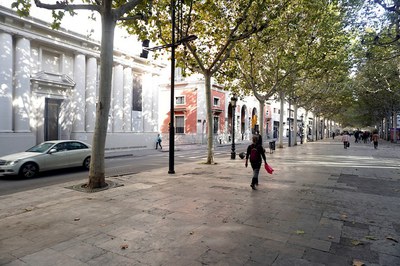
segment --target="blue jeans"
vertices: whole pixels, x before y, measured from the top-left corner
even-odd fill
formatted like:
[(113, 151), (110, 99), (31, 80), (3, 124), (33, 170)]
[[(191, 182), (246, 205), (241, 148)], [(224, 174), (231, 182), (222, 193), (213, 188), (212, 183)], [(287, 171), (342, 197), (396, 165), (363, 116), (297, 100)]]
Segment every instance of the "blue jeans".
[(260, 168), (253, 168), (253, 175), (251, 184), (254, 185), (258, 185), (258, 178), (260, 170)]

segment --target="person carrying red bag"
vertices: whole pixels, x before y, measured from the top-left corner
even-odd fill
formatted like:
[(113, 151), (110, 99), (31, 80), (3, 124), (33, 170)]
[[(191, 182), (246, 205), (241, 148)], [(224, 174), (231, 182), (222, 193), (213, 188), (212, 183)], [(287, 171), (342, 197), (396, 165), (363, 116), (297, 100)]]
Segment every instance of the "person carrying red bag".
[(252, 144), (249, 145), (247, 149), (245, 165), (246, 168), (248, 165), (248, 161), (250, 158), (250, 163), (253, 170), (253, 174), (251, 183), (250, 187), (254, 190), (256, 190), (256, 186), (258, 186), (258, 178), (262, 162), (263, 160), (266, 165), (267, 165), (265, 153), (265, 151), (261, 144), (260, 146), (258, 143), (258, 137), (259, 136), (255, 135), (252, 138)]

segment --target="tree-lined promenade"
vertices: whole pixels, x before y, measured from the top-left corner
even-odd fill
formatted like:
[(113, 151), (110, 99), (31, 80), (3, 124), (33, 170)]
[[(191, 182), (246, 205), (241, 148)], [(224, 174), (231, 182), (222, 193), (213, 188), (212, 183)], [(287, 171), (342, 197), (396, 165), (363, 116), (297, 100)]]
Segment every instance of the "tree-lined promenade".
[[(88, 184), (89, 188), (105, 187), (104, 162), (104, 153), (111, 96), (112, 60), (114, 30), (117, 24), (143, 40), (147, 40), (176, 49), (176, 65), (182, 68), (185, 74), (198, 73), (203, 74), (206, 82), (207, 128), (213, 128), (211, 97), (211, 79), (215, 78), (224, 88), (238, 95), (254, 95), (260, 103), (259, 127), (264, 128), (264, 105), (268, 99), (275, 98), (290, 101), (297, 115), (297, 108), (302, 107), (317, 115), (340, 123), (342, 127), (360, 128), (367, 126), (375, 127), (386, 133), (390, 127), (396, 127), (396, 121), (400, 100), (399, 88), (398, 45), (400, 33), (399, 4), (395, 1), (385, 1), (295, 0), (235, 0), (207, 1), (193, 0), (133, 0), (123, 1), (101, 0), (82, 0), (46, 1), (14, 0), (13, 7), (18, 10), (20, 15), (28, 15), (32, 3), (38, 7), (53, 10), (54, 28), (61, 25), (64, 14), (79, 15), (79, 10), (90, 10), (100, 15), (102, 27), (99, 97), (96, 112), (95, 133), (93, 139), (93, 151)], [(213, 164), (213, 130), (208, 130), (208, 153), (206, 163)], [(174, 22), (177, 40), (173, 44), (171, 30), (171, 6), (177, 15)], [(279, 141), (283, 140), (283, 109), (282, 105), (279, 135)]]

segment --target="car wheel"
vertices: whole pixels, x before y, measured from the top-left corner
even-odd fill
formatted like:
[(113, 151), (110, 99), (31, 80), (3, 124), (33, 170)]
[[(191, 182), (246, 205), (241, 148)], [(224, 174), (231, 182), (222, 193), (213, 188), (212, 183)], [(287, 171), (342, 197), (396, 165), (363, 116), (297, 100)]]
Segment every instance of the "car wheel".
[(86, 158), (85, 159), (83, 163), (83, 167), (88, 170), (89, 170), (90, 166), (90, 159), (92, 158), (88, 157)]
[(32, 178), (38, 175), (39, 170), (38, 166), (34, 163), (30, 162), (27, 163), (23, 164), (20, 169), (19, 174), (21, 176), (27, 178)]

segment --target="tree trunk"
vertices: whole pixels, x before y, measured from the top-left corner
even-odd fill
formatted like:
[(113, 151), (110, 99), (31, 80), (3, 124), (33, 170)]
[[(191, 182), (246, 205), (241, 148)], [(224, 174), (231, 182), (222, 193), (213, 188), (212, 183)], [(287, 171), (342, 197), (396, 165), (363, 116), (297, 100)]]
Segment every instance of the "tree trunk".
[(308, 116), (309, 112), (307, 109), (304, 115), (303, 126), (303, 144), (307, 143), (308, 139)]
[(266, 141), (265, 133), (264, 128), (264, 122), (265, 116), (264, 118), (265, 110), (265, 100), (259, 100), (260, 112), (259, 120), (260, 130), (260, 134), (262, 138), (263, 141)]
[(293, 125), (293, 142), (292, 140), (293, 146), (297, 146), (297, 142), (298, 128), (297, 116), (298, 114), (298, 107), (297, 103), (294, 103), (293, 107), (294, 111), (294, 116), (293, 120), (294, 118)]
[(87, 187), (91, 189), (105, 187), (106, 185), (105, 178), (104, 155), (107, 132), (109, 111), (110, 111), (111, 93), (113, 58), (113, 46), (115, 23), (111, 10), (111, 1), (105, 1), (105, 9), (103, 14), (102, 12), (102, 30), (101, 49), (100, 72), (100, 78), (99, 99), (96, 105), (96, 111), (95, 126), (92, 145), (92, 152), (89, 176), (89, 180)]
[(279, 148), (283, 148), (283, 127), (284, 109), (284, 99), (285, 95), (284, 92), (280, 92), (279, 94), (280, 98), (280, 115), (279, 130), (279, 134), (278, 138), (279, 138), (278, 142), (278, 146)]
[(392, 141), (393, 143), (397, 143), (397, 113), (394, 109), (393, 114), (393, 137)]
[(206, 101), (207, 121), (207, 132), (208, 148), (207, 159), (206, 164), (210, 164), (214, 163), (213, 154), (213, 149), (214, 145), (213, 140), (213, 114), (211, 102), (211, 76), (210, 72), (206, 72), (204, 73), (205, 81), (205, 93)]

